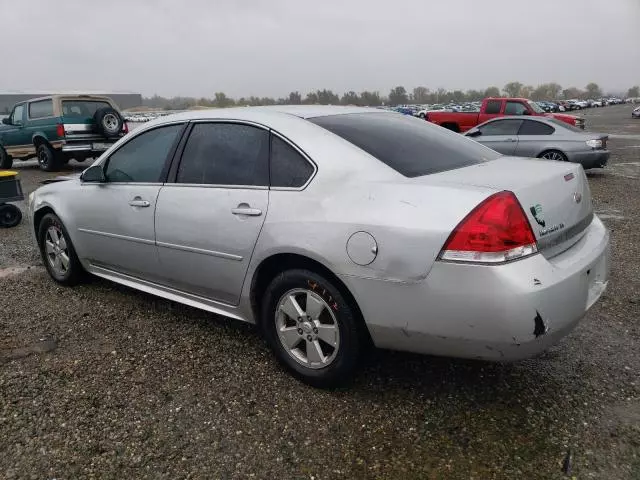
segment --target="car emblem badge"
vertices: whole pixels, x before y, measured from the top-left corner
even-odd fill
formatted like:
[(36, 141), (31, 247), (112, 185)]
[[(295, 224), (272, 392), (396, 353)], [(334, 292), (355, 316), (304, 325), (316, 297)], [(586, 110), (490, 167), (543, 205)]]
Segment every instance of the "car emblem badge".
[(573, 196), (574, 201), (578, 204), (581, 203), (582, 199), (582, 194), (578, 192), (575, 192)]
[(537, 223), (544, 228), (546, 224), (543, 214), (541, 205), (540, 204), (536, 204), (536, 205), (530, 207), (530, 211)]

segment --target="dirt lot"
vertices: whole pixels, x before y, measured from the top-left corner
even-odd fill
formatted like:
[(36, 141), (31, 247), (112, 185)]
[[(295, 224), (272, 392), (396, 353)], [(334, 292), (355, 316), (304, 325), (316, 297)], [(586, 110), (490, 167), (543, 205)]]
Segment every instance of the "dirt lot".
[[(45, 274), (26, 225), (0, 233), (0, 478), (307, 478), (557, 479), (570, 477), (604, 479), (640, 479), (640, 123), (630, 119), (630, 106), (618, 106), (585, 111), (588, 129), (611, 133), (612, 162), (605, 170), (589, 174), (596, 209), (612, 232), (613, 268), (609, 290), (572, 335), (541, 357), (510, 365), (484, 363), (376, 351), (350, 390), (320, 391), (301, 385), (278, 367), (254, 328), (98, 280), (74, 289), (59, 288)], [(17, 163), (26, 191), (32, 191), (46, 176), (31, 163)], [(71, 163), (68, 170), (80, 170), (83, 166)]]

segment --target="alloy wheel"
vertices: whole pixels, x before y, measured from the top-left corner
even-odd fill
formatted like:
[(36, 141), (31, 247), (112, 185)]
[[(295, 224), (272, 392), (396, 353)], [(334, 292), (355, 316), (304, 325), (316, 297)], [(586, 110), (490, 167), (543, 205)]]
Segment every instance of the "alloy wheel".
[(50, 266), (56, 274), (62, 277), (69, 271), (70, 265), (70, 258), (69, 251), (66, 239), (62, 231), (59, 227), (52, 225), (47, 229), (45, 237), (45, 253)]
[(542, 157), (542, 158), (547, 159), (559, 161), (564, 161), (564, 158), (560, 153), (556, 152), (546, 152)]

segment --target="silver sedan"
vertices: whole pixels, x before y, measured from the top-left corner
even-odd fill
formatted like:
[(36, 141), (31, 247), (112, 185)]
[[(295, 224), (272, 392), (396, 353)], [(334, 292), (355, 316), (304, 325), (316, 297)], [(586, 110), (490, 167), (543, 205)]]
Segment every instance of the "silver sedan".
[(540, 353), (570, 332), (607, 286), (609, 233), (593, 212), (588, 182), (580, 165), (505, 157), (469, 139), (409, 116), (373, 109), (311, 106), (293, 107), (224, 109), (184, 113), (152, 121), (121, 139), (78, 178), (61, 178), (36, 190), (29, 198), (30, 221), (46, 267), (53, 280), (66, 285), (77, 284), (87, 272), (152, 294), (243, 321), (257, 323), (279, 360), (293, 373), (314, 386), (336, 385), (350, 378), (366, 345), (430, 354), (492, 360), (516, 360)]
[(560, 161), (567, 161), (580, 164), (586, 169), (603, 167), (607, 164), (610, 154), (606, 147), (608, 136), (602, 134), (590, 133), (555, 119), (544, 117), (532, 117), (513, 116), (497, 118), (487, 121), (468, 131), (465, 135), (505, 155), (511, 155), (525, 157), (535, 157)]

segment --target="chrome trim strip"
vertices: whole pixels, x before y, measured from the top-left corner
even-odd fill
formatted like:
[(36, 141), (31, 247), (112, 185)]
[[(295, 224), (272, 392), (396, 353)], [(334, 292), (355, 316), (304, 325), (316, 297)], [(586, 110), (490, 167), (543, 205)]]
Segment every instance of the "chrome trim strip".
[(193, 247), (183, 246), (185, 245), (179, 245), (163, 242), (156, 242), (157, 246), (176, 250), (194, 253), (222, 258), (237, 261), (242, 261), (244, 257), (232, 254)]
[(115, 271), (105, 267), (90, 263), (88, 270), (93, 274), (124, 285), (171, 300), (208, 311), (217, 314), (243, 321), (249, 321), (240, 314), (233, 313), (229, 310), (237, 311), (238, 307), (193, 294), (185, 292)]
[(155, 245), (155, 241), (122, 235), (105, 232), (103, 232), (87, 229), (82, 228), (78, 228), (78, 231), (89, 234), (122, 240), (149, 245)]
[(270, 188), (267, 186), (243, 185), (235, 185), (213, 184), (201, 184), (179, 183), (166, 183), (162, 186), (167, 187), (172, 187), (205, 188), (235, 189), (260, 190), (267, 190)]
[(92, 131), (94, 125), (90, 124), (70, 124), (67, 123), (63, 124), (65, 132), (77, 132)]
[(62, 151), (66, 151), (65, 152), (69, 151), (73, 152), (74, 151), (91, 151), (93, 146), (89, 145), (67, 145), (69, 144), (62, 146)]

